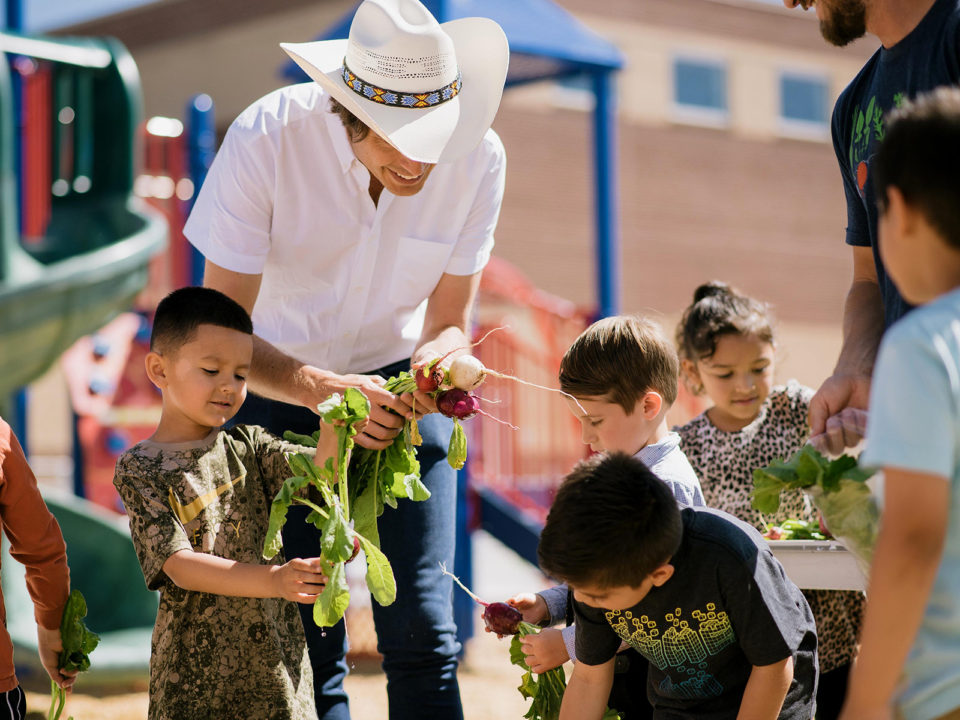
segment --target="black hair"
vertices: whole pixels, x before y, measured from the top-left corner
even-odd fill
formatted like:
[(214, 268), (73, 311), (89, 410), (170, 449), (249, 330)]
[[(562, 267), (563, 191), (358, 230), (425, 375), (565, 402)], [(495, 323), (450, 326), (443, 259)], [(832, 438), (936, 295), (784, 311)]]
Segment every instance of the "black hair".
[(228, 296), (214, 289), (203, 287), (185, 287), (172, 291), (159, 303), (155, 312), (150, 342), (150, 350), (162, 353), (173, 353), (191, 340), (199, 325), (209, 324), (235, 330), (249, 335), (253, 334), (252, 320), (244, 308)]
[(590, 584), (603, 588), (622, 586), (638, 587), (652, 572), (672, 558), (681, 543), (682, 527), (678, 505), (668, 486), (637, 459), (624, 453), (597, 454), (579, 463), (568, 475), (558, 490), (539, 540), (538, 558), (541, 568), (548, 574), (573, 585)]
[(773, 318), (767, 305), (740, 293), (725, 283), (718, 281), (712, 281), (701, 285), (694, 292), (693, 302), (684, 311), (676, 330), (676, 342), (680, 358), (694, 362), (711, 357), (715, 352), (718, 339), (726, 334), (752, 335), (769, 344), (774, 345)]
[(951, 247), (960, 249), (960, 178), (957, 173), (960, 160), (960, 90), (953, 87), (941, 87), (907, 102), (887, 116), (885, 136), (872, 162), (872, 182), (879, 212), (886, 212), (888, 188), (896, 187), (909, 205), (918, 209), (928, 222)]

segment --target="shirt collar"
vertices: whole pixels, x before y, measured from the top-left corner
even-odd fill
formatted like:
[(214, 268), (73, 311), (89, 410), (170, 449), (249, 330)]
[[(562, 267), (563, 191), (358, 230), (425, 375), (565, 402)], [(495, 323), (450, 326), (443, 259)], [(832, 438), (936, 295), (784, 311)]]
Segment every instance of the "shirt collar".
[(324, 110), (324, 118), (326, 122), (329, 135), (343, 174), (347, 174), (359, 161), (352, 150), (346, 130), (337, 114)]
[(636, 453), (635, 457), (643, 462), (649, 467), (655, 464), (680, 444), (680, 437), (678, 433), (671, 431), (660, 441), (646, 446)]

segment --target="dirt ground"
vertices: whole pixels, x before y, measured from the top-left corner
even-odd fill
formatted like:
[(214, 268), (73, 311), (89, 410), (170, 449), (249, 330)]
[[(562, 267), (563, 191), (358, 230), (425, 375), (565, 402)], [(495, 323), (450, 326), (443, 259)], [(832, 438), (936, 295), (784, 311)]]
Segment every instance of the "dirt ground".
[[(483, 631), (478, 608), (474, 637), (467, 644), (459, 675), (465, 720), (521, 720), (527, 709), (527, 703), (516, 689), (520, 681), (521, 670), (509, 663), (509, 643)], [(473, 589), (482, 597), (498, 601), (523, 590), (537, 591), (547, 585), (542, 574), (488, 534), (478, 530), (474, 535), (474, 568)], [(77, 689), (68, 700), (63, 716), (64, 720), (72, 715), (75, 720), (145, 720), (147, 713), (146, 677), (139, 686), (108, 689), (85, 687), (81, 675)], [(386, 679), (375, 662), (365, 661), (352, 667), (345, 684), (351, 703), (351, 715), (356, 720), (387, 720)], [(45, 685), (27, 687), (28, 720), (45, 720), (50, 696)], [(359, 637), (355, 645), (369, 642)], [(372, 633), (372, 627), (362, 629)], [(91, 659), (96, 662), (95, 652)]]
[[(490, 634), (482, 633), (470, 643), (459, 677), (466, 720), (520, 720), (526, 711), (526, 703), (516, 690), (520, 677), (520, 670), (509, 663), (507, 642), (498, 640)], [(94, 694), (85, 692), (81, 681), (80, 688), (69, 700), (63, 718), (72, 716), (77, 720), (143, 720), (147, 714), (148, 700), (146, 691), (132, 688), (106, 693), (102, 692)], [(351, 715), (358, 720), (387, 720), (387, 707), (385, 677), (381, 672), (364, 669), (347, 676), (346, 688), (351, 700)], [(49, 702), (49, 694), (27, 691), (28, 720), (44, 720)]]

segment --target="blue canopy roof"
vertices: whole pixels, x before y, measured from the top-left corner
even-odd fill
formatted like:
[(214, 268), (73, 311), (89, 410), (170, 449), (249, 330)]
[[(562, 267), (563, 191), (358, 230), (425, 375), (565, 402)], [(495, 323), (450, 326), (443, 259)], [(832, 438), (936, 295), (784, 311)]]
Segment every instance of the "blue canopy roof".
[[(491, 18), (502, 27), (508, 39), (511, 51), (510, 67), (506, 84), (512, 85), (582, 72), (599, 72), (617, 70), (623, 66), (623, 56), (614, 45), (587, 28), (565, 10), (550, 0), (421, 0), (439, 22), (478, 16)], [(316, 39), (321, 40), (347, 37), (354, 14), (355, 7)], [(294, 62), (290, 61), (284, 66), (283, 75), (292, 81), (302, 81), (308, 78)]]

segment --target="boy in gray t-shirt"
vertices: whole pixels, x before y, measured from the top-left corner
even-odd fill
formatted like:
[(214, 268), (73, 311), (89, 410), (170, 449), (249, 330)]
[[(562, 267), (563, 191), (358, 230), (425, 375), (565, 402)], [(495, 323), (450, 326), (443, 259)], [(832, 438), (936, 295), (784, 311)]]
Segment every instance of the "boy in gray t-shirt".
[[(307, 720), (316, 719), (311, 670), (296, 602), (313, 602), (326, 583), (321, 558), (267, 561), (262, 556), (271, 501), (289, 473), (283, 453), (305, 451), (303, 447), (282, 441), (256, 425), (220, 429), (236, 412), (246, 396), (245, 378), (252, 356), (252, 324), (242, 307), (216, 290), (186, 287), (168, 295), (157, 308), (146, 366), (148, 376), (163, 393), (162, 414), (154, 434), (125, 453), (118, 461), (114, 481), (129, 515), (132, 538), (149, 588), (160, 590), (160, 602), (151, 646), (149, 719), (250, 717)], [(337, 443), (334, 432), (322, 430), (317, 452), (328, 457)]]

